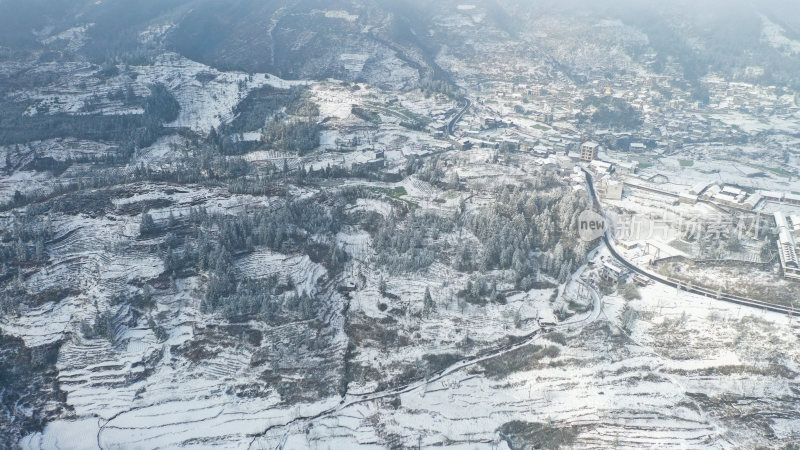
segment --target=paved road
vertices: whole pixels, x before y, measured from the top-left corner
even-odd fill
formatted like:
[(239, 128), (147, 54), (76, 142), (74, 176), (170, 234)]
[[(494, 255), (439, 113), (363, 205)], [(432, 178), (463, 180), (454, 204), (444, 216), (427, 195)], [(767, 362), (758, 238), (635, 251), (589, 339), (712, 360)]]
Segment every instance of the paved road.
[(463, 116), (471, 105), (471, 101), (465, 98), (465, 104), (464, 108), (455, 115), (451, 120), (448, 125), (448, 133), (450, 136), (454, 136), (454, 128), (457, 123)]
[[(616, 251), (613, 245), (613, 239), (611, 236), (611, 230), (608, 228), (603, 236), (603, 239), (612, 256), (622, 265), (632, 271), (648, 278), (652, 280), (676, 289), (683, 290), (691, 293), (726, 302), (780, 313), (794, 315), (797, 311), (793, 308), (783, 306), (764, 302), (732, 294), (716, 291), (663, 277), (645, 270), (629, 262)], [(586, 170), (582, 169), (585, 174), (588, 187), (593, 199), (594, 204), (598, 211), (605, 217), (605, 213), (601, 205), (594, 186), (594, 182), (590, 173)]]
[[(253, 437), (249, 447), (254, 447), (259, 438), (266, 436), (271, 430), (297, 426), (335, 414), (339, 414), (344, 410), (353, 406), (416, 391), (422, 394), (428, 391), (429, 387), (438, 388), (434, 383), (441, 382), (441, 388), (447, 389), (452, 385), (447, 383), (445, 379), (471, 366), (503, 355), (531, 344), (542, 336), (554, 331), (567, 331), (582, 328), (598, 320), (604, 307), (603, 299), (593, 287), (574, 277), (572, 282), (580, 284), (585, 287), (592, 297), (592, 309), (589, 314), (570, 321), (547, 326), (543, 326), (524, 336), (519, 337), (515, 342), (492, 348), (485, 349), (472, 357), (466, 358), (429, 375), (426, 379), (416, 381), (394, 388), (367, 393), (352, 394), (348, 393), (343, 396), (338, 404), (308, 416), (298, 416), (290, 419), (285, 422), (271, 425)], [(290, 434), (284, 433), (285, 437)]]
[(558, 330), (565, 331), (583, 327), (598, 320), (603, 308), (603, 299), (594, 288), (580, 280), (572, 280), (585, 287), (592, 297), (592, 309), (590, 313), (577, 319), (538, 328), (531, 333), (518, 339), (516, 343), (507, 344), (502, 346), (483, 350), (473, 357), (464, 359), (430, 375), (426, 380), (420, 380), (397, 388), (370, 393), (350, 394), (343, 398), (337, 409), (341, 410), (352, 405), (409, 392), (423, 388), (427, 385), (444, 378), (467, 367), (472, 366), (486, 360), (492, 359), (531, 344), (543, 334)]

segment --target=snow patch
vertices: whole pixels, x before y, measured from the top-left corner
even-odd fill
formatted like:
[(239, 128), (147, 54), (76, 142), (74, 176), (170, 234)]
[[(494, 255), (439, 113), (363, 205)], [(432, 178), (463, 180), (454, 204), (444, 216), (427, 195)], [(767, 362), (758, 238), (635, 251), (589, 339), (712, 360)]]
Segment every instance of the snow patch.
[(789, 38), (786, 35), (786, 30), (779, 25), (771, 21), (765, 16), (761, 16), (763, 26), (761, 36), (762, 41), (766, 42), (774, 48), (784, 53), (792, 55), (800, 54), (800, 42)]

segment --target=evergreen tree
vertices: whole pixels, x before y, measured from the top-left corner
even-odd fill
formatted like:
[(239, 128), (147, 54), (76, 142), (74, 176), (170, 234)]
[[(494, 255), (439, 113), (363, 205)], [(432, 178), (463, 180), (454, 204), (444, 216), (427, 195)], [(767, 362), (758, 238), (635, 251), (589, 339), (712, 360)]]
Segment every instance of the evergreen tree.
[(387, 294), (387, 284), (382, 274), (379, 280), (379, 282), (378, 289), (380, 294), (384, 296)]
[(426, 286), (423, 301), (423, 308), (426, 315), (429, 315), (435, 308), (435, 304), (431, 295), (429, 287)]
[(147, 213), (142, 213), (140, 225), (140, 235), (146, 235), (155, 231), (157, 227), (151, 215)]

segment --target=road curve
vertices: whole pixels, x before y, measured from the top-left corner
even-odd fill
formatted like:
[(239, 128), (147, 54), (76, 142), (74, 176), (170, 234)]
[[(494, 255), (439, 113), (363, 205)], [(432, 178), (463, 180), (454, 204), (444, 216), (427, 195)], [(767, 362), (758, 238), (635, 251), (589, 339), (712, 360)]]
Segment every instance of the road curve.
[(451, 120), (448, 124), (447, 129), (449, 135), (454, 137), (454, 128), (457, 123), (463, 116), (471, 105), (471, 101), (465, 98), (465, 105)]
[(274, 429), (296, 426), (300, 423), (307, 423), (342, 411), (353, 406), (416, 391), (426, 391), (430, 384), (437, 382), (466, 368), (511, 352), (531, 344), (541, 337), (553, 331), (564, 331), (583, 327), (599, 320), (604, 305), (603, 299), (593, 287), (579, 280), (575, 280), (586, 288), (592, 297), (592, 311), (585, 316), (568, 322), (559, 323), (552, 326), (538, 328), (527, 335), (519, 337), (512, 342), (496, 347), (486, 349), (431, 374), (424, 379), (411, 382), (401, 386), (372, 392), (355, 394), (345, 393), (338, 404), (317, 412), (311, 415), (294, 417), (286, 422), (271, 425), (259, 433), (249, 435), (252, 439), (248, 448), (253, 448), (259, 439), (264, 437)]
[[(656, 275), (637, 266), (628, 261), (617, 252), (614, 248), (610, 230), (608, 228), (602, 238), (612, 256), (622, 265), (632, 271), (652, 280), (670, 287), (721, 301), (784, 314), (795, 315), (796, 309), (792, 308), (760, 301), (732, 294), (724, 293), (720, 291), (716, 292), (706, 288), (693, 286), (689, 284)], [(582, 168), (596, 209), (605, 217), (605, 213), (601, 205), (594, 186), (593, 178), (589, 172)]]

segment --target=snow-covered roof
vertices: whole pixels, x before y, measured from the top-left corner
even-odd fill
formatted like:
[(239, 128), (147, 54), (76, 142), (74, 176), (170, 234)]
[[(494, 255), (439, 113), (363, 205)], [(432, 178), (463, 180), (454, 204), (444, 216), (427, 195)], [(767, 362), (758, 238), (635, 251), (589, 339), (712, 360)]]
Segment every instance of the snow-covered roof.
[(607, 172), (608, 171), (612, 168), (612, 164), (603, 161), (595, 160), (590, 163), (590, 166), (594, 168), (599, 171)]
[(790, 219), (792, 225), (795, 230), (800, 229), (800, 215), (792, 215), (791, 214)]
[(722, 190), (725, 193), (730, 194), (736, 196), (740, 195), (745, 192), (744, 191), (738, 188), (731, 186), (725, 185)]
[(764, 197), (770, 199), (774, 199), (781, 200), (783, 199), (785, 194), (783, 192), (779, 191), (765, 190), (760, 190), (762, 191), (757, 191)]
[(773, 214), (779, 231), (783, 229), (789, 230), (789, 226), (785, 215), (781, 212), (777, 212)]
[(749, 205), (750, 206), (754, 207), (763, 200), (763, 198), (760, 194), (755, 194), (749, 195), (745, 201), (745, 203)]
[(694, 184), (691, 188), (689, 192), (696, 194), (700, 194), (710, 187), (712, 183), (704, 182), (699, 182), (701, 183)]
[(800, 195), (799, 195), (792, 193), (787, 193), (784, 195), (784, 199), (790, 201), (800, 202)]
[(796, 245), (794, 238), (789, 230), (783, 229), (779, 234), (779, 248), (781, 255), (781, 259), (784, 264), (784, 267), (800, 267), (800, 261), (797, 254)]

